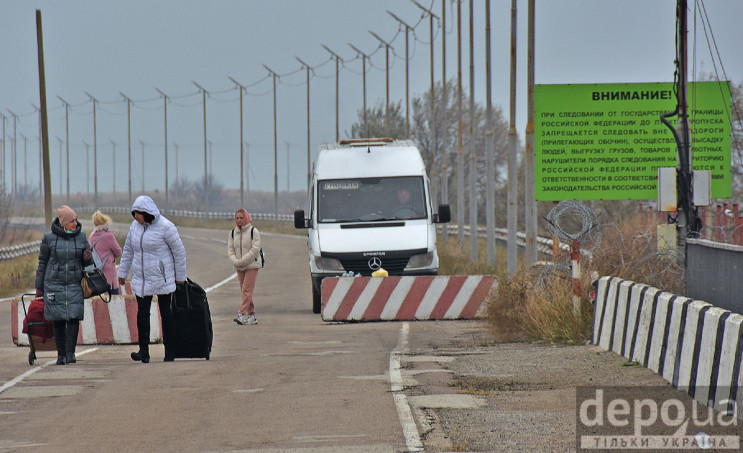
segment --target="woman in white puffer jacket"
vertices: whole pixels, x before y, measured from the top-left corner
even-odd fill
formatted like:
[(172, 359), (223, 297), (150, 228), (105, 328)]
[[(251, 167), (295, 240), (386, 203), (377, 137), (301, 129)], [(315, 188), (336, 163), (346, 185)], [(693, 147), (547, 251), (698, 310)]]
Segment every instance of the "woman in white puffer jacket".
[(168, 334), (170, 326), (170, 308), (171, 298), (176, 288), (176, 283), (184, 283), (187, 277), (186, 260), (186, 253), (175, 225), (161, 214), (153, 200), (148, 196), (138, 196), (132, 206), (132, 214), (135, 220), (131, 224), (124, 246), (117, 277), (121, 286), (131, 271), (131, 286), (138, 303), (137, 323), (139, 339), (139, 351), (131, 354), (133, 360), (149, 363), (150, 309), (153, 295), (157, 295), (163, 329), (163, 342), (165, 346), (165, 361), (173, 361), (173, 356), (169, 353)]

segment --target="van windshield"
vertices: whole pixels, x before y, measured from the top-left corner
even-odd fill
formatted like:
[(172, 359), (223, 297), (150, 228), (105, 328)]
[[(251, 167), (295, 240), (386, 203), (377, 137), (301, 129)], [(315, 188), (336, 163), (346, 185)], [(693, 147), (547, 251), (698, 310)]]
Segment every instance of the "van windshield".
[(366, 178), (325, 180), (318, 181), (318, 217), (320, 223), (354, 222), (419, 219), (427, 217), (423, 177), (419, 176), (402, 177)]

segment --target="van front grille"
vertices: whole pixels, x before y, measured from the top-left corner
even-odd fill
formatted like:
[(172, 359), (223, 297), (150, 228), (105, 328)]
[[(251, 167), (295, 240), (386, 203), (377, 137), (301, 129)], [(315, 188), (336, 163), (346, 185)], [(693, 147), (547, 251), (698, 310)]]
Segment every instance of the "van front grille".
[(426, 253), (427, 249), (417, 249), (415, 250), (393, 251), (366, 253), (322, 253), (322, 257), (334, 258), (339, 260), (347, 271), (351, 271), (355, 274), (360, 272), (362, 276), (370, 276), (375, 269), (371, 269), (370, 264), (380, 262), (381, 268), (385, 269), (389, 275), (402, 275), (404, 270), (408, 263), (410, 258), (415, 255)]

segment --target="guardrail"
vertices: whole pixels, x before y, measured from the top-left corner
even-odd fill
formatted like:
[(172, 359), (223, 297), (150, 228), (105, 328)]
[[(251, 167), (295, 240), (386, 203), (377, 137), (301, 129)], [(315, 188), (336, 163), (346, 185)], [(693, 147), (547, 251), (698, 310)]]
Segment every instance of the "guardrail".
[[(234, 212), (210, 212), (183, 210), (163, 210), (165, 215), (175, 217), (185, 217), (207, 219), (233, 219)], [(41, 240), (0, 249), (0, 261), (11, 259), (24, 255), (38, 252)], [(269, 213), (251, 213), (252, 219), (263, 220), (273, 220), (278, 218), (279, 221), (293, 221), (294, 217), (290, 214), (281, 214), (277, 215)], [(537, 236), (537, 251), (548, 255), (552, 255), (553, 240)], [(124, 207), (101, 207), (97, 210), (109, 213), (121, 213), (128, 214), (131, 209)], [(497, 241), (507, 242), (507, 229), (495, 228), (495, 237)], [(526, 244), (526, 233), (517, 232), (517, 245), (524, 248)], [(487, 237), (487, 228), (483, 226), (477, 226), (478, 238), (483, 239)], [(449, 224), (445, 226), (449, 234), (457, 234), (458, 224)], [(76, 212), (94, 212), (95, 208), (76, 208)], [(469, 237), (471, 229), (469, 225), (464, 225), (464, 235)], [(569, 245), (560, 243), (559, 247), (563, 250), (570, 251)], [(444, 227), (439, 225), (437, 229), (441, 233)]]

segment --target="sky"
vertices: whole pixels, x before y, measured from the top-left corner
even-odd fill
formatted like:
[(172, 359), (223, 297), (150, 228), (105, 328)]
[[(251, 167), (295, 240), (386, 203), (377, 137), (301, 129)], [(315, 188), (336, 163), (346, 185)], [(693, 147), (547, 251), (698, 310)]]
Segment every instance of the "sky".
[[(36, 108), (40, 103), (35, 10), (41, 10), (53, 193), (66, 190), (66, 144), (69, 140), (70, 192), (94, 191), (96, 163), (98, 192), (128, 191), (127, 159), (131, 140), (132, 185), (136, 194), (165, 188), (165, 118), (163, 93), (168, 96), (167, 113), (168, 179), (202, 180), (206, 166), (225, 189), (240, 187), (240, 92), (230, 77), (243, 86), (243, 136), (247, 163), (244, 170), (246, 189), (273, 191), (276, 172), (279, 190), (304, 190), (307, 178), (307, 75), (300, 60), (310, 66), (310, 152), (312, 160), (320, 143), (335, 141), (335, 64), (325, 46), (343, 59), (339, 74), (339, 127), (342, 140), (363, 107), (362, 58), (349, 44), (368, 55), (366, 82), (367, 107), (385, 102), (385, 47), (370, 31), (390, 44), (389, 88), (391, 101), (405, 101), (405, 29), (388, 11), (415, 29), (409, 36), (410, 98), (430, 90), (430, 34), (427, 13), (410, 0), (65, 0), (0, 0), (0, 113), (8, 118), (5, 123), (6, 150), (1, 173), (10, 182), (14, 113), (18, 183), (39, 187), (39, 126)], [(672, 82), (675, 52), (675, 0), (537, 0), (535, 12), (535, 84)], [(703, 72), (724, 74), (735, 84), (743, 82), (743, 61), (738, 44), (743, 42), (743, 3), (739, 0), (689, 0), (690, 79)], [(491, 0), (492, 103), (508, 118), (510, 68), (511, 0)], [(437, 83), (442, 79), (442, 36), (446, 36), (446, 79), (457, 76), (456, 3), (449, 0), (418, 0), (419, 4), (434, 12), (434, 72)], [(527, 117), (527, 0), (517, 0), (517, 130), (523, 144)], [(486, 104), (485, 55), (485, 0), (474, 0), (474, 89), (476, 102)], [(462, 1), (462, 78), (465, 92), (470, 94), (469, 1)], [(268, 69), (276, 74), (276, 140), (274, 134), (273, 79)], [(129, 138), (125, 97), (132, 99)], [(204, 133), (203, 88), (206, 92), (206, 147)], [(709, 20), (705, 28), (696, 12), (703, 11)], [(439, 20), (446, 8), (445, 30)], [(70, 105), (67, 117), (63, 101)]]

